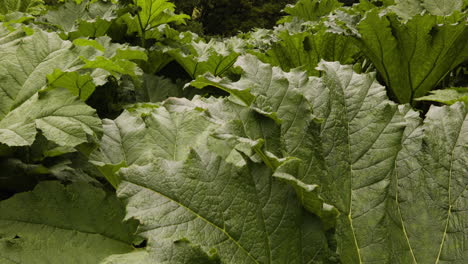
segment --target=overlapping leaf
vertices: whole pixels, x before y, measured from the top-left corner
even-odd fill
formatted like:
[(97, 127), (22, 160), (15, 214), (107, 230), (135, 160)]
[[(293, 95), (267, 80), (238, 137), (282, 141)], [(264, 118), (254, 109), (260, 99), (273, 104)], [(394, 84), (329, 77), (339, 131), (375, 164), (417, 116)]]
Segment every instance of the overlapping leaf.
[(290, 32), (288, 29), (276, 31), (277, 40), (272, 43), (270, 48), (264, 53), (255, 53), (262, 61), (276, 66), (280, 66), (283, 70), (288, 71), (295, 68), (301, 67), (308, 72), (309, 75), (318, 75), (319, 71), (316, 68), (320, 60), (334, 61), (338, 61), (344, 64), (350, 64), (356, 61), (356, 57), (361, 52), (350, 37), (338, 34), (327, 32), (325, 28), (316, 25), (316, 29), (303, 30), (299, 32)]
[(44, 6), (44, 2), (41, 0), (5, 0), (1, 2), (0, 3), (0, 14), (4, 15), (9, 13), (18, 12), (36, 14), (38, 14), (45, 9)]
[[(285, 94), (268, 99), (272, 108), (268, 116), (279, 117), (281, 122), (282, 151), (283, 155), (295, 157), (279, 163), (274, 176), (293, 185), (305, 207), (319, 215), (326, 221), (331, 219), (314, 203), (321, 199), (337, 208), (340, 213), (336, 223), (336, 237), (338, 244), (338, 252), (343, 263), (377, 262), (382, 263), (436, 263), (440, 261), (463, 262), (467, 257), (463, 241), (468, 235), (463, 227), (467, 218), (465, 213), (467, 168), (463, 165), (468, 157), (466, 138), (467, 113), (459, 103), (450, 108), (434, 108), (430, 110), (422, 127), (416, 113), (403, 106), (398, 106), (387, 99), (384, 87), (377, 84), (373, 75), (354, 74), (350, 66), (321, 62), (320, 67), (324, 74), (321, 79), (303, 77), (287, 78), (280, 72), (276, 74), (267, 74), (268, 66), (243, 57), (247, 63), (238, 62), (244, 73), (238, 82), (203, 77), (236, 96), (239, 91), (248, 91), (257, 97), (249, 107), (256, 109), (262, 91), (280, 91), (289, 86)], [(294, 103), (294, 111), (283, 112), (297, 84), (306, 85), (308, 89), (298, 89), (312, 107), (314, 115), (323, 121), (319, 124), (310, 121), (312, 113)], [(303, 191), (320, 189), (318, 196), (305, 195)], [(276, 100), (280, 100), (282, 107), (274, 108)]]
[(279, 23), (287, 22), (291, 22), (294, 17), (298, 18), (304, 21), (318, 21), (322, 16), (326, 16), (332, 11), (342, 6), (342, 3), (336, 0), (299, 0), (296, 4), (292, 5), (287, 5), (283, 11), (290, 15), (280, 20)]
[(137, 10), (137, 14), (133, 16), (129, 14), (122, 17), (128, 26), (128, 33), (138, 32), (139, 36), (141, 37), (143, 42), (146, 39), (154, 38), (159, 35), (157, 28), (161, 25), (171, 23), (180, 24), (185, 23), (185, 19), (189, 19), (190, 17), (184, 14), (174, 14), (175, 8), (174, 4), (165, 0), (135, 0), (134, 3)]
[[(459, 7), (461, 1), (432, 1), (428, 0), (422, 2), (418, 1), (399, 1), (397, 5), (388, 7), (383, 10), (373, 7), (363, 14), (361, 19), (355, 28), (351, 20), (344, 15), (337, 15), (338, 24), (344, 25), (355, 36), (362, 51), (373, 63), (381, 75), (392, 94), (399, 102), (404, 103), (412, 102), (414, 98), (423, 96), (435, 87), (445, 75), (468, 58), (468, 49), (466, 44), (468, 40), (468, 32), (466, 21), (466, 11), (462, 12)], [(405, 11), (411, 11), (411, 14), (403, 15), (397, 11), (397, 6)], [(408, 4), (418, 6), (417, 11), (413, 8), (404, 6)]]
[(44, 88), (47, 80), (45, 75), (57, 68), (65, 70), (77, 68), (82, 63), (78, 56), (82, 55), (87, 56), (94, 54), (94, 50), (74, 48), (69, 42), (64, 42), (54, 34), (38, 31), (34, 35), (21, 39), (18, 44), (9, 46), (2, 50), (2, 63), (0, 67), (0, 77), (2, 81), (0, 85), (0, 142), (12, 146), (32, 145), (36, 134), (36, 128), (41, 129), (47, 138), (63, 146), (75, 146), (88, 140), (88, 135), (95, 137), (100, 133), (100, 121), (97, 117), (94, 110), (77, 100), (67, 90), (57, 89), (37, 93), (40, 89)]
[(438, 102), (450, 105), (460, 101), (460, 102), (464, 102), (466, 107), (468, 107), (468, 88), (466, 87), (456, 87), (454, 88), (447, 88), (445, 89), (432, 91), (430, 95), (425, 96), (417, 98), (414, 100), (423, 101), (431, 101)]
[(34, 191), (18, 194), (7, 200), (0, 202), (0, 262), (5, 263), (62, 263), (66, 262), (81, 263), (97, 263), (110, 255), (131, 252), (133, 248), (132, 243), (138, 242), (133, 234), (136, 228), (136, 222), (132, 221), (124, 223), (123, 219), (125, 211), (120, 201), (110, 194), (98, 188), (82, 183), (77, 183), (66, 186), (54, 181), (39, 184)]
[(209, 72), (217, 76), (221, 75), (231, 68), (239, 55), (244, 51), (243, 47), (244, 43), (238, 38), (231, 38), (220, 41), (220, 40), (211, 39), (208, 43), (194, 35), (190, 35), (182, 38), (178, 36), (177, 41), (179, 46), (166, 48), (166, 52), (172, 56), (184, 69), (193, 79), (202, 74)]
[(60, 28), (64, 33), (68, 35), (68, 39), (75, 39), (79, 37), (95, 37), (104, 36), (111, 25), (112, 21), (117, 18), (116, 12), (118, 8), (118, 5), (107, 2), (97, 1), (92, 2), (86, 0), (78, 4), (74, 1), (69, 0), (55, 10), (49, 10), (48, 13), (40, 18)]

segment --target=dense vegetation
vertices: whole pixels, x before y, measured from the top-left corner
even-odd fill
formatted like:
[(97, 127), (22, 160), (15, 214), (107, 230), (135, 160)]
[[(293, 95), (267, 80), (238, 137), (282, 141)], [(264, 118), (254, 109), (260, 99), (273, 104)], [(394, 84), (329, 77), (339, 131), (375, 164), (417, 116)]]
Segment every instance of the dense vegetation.
[[(27, 0), (5, 0), (0, 2), (0, 263), (42, 264), (57, 263), (358, 263), (468, 263), (468, 110), (467, 66), (468, 54), (467, 0), (394, 0), (372, 1), (301, 0), (283, 7), (288, 1), (176, 1), (188, 15), (179, 12), (174, 4), (166, 0), (71, 0), (59, 1)], [(278, 9), (284, 7), (283, 17), (278, 17)]]

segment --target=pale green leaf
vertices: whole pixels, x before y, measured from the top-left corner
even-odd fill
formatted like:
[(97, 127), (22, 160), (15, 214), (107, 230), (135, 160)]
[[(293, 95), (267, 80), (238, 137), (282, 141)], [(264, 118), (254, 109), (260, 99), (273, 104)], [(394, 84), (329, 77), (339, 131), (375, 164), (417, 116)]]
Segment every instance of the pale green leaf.
[(95, 90), (95, 86), (93, 82), (93, 78), (89, 74), (81, 75), (76, 72), (63, 72), (57, 68), (52, 74), (47, 75), (48, 85), (51, 88), (65, 88), (69, 90), (73, 95), (79, 97), (82, 101), (86, 101), (89, 97)]
[[(222, 262), (241, 263), (306, 263), (313, 260), (314, 255), (321, 254), (324, 238), (317, 223), (304, 214), (293, 190), (283, 183), (272, 179), (269, 169), (253, 166), (239, 168), (225, 162), (214, 154), (205, 152), (199, 153), (193, 151), (185, 160), (177, 162), (158, 159), (147, 165), (141, 166), (132, 166), (121, 170), (123, 181), (118, 190), (119, 195), (128, 202), (128, 217), (139, 219), (142, 224), (139, 229), (139, 234), (147, 238), (151, 261), (142, 263), (152, 263), (165, 256), (170, 257), (171, 252), (166, 249), (179, 240), (188, 240), (205, 252), (216, 252)], [(191, 260), (199, 255), (186, 252), (172, 263), (187, 263), (183, 259)], [(319, 249), (314, 247), (318, 241)], [(311, 250), (305, 253), (305, 249)]]
[(94, 55), (96, 51), (90, 48), (74, 47), (70, 42), (61, 40), (55, 33), (48, 33), (38, 30), (35, 34), (21, 39), (17, 45), (6, 47), (0, 51), (1, 62), (0, 67), (0, 99), (0, 119), (2, 119), (11, 111), (25, 102), (46, 85), (47, 80), (46, 75), (53, 73), (54, 69), (59, 69), (63, 71), (70, 70), (77, 70), (81, 67), (82, 62), (78, 56), (83, 56), (88, 57)]
[(66, 89), (54, 89), (46, 92), (37, 93), (25, 102), (19, 107), (6, 115), (0, 122), (0, 142), (10, 146), (27, 146), (33, 143), (38, 129), (40, 129), (46, 138), (56, 143), (61, 146), (67, 146), (72, 147), (88, 141), (88, 135), (95, 139), (102, 133), (101, 121), (97, 116), (95, 110), (85, 104), (75, 97)]
[(6, 14), (17, 11), (25, 13), (38, 14), (45, 9), (44, 6), (44, 2), (41, 0), (3, 0), (0, 4), (0, 14)]
[(464, 102), (466, 107), (468, 107), (468, 88), (464, 87), (457, 87), (455, 88), (449, 88), (438, 90), (431, 91), (430, 95), (425, 96), (417, 98), (414, 100), (421, 101), (431, 101), (438, 102), (450, 105), (455, 103), (459, 101)]
[(336, 0), (300, 0), (293, 5), (287, 5), (283, 11), (290, 15), (287, 16), (278, 21), (278, 23), (289, 22), (295, 17), (305, 21), (318, 21), (322, 16), (326, 16), (332, 11), (342, 6), (342, 3)]
[(45, 182), (38, 185), (33, 191), (18, 194), (7, 200), (0, 202), (0, 260), (15, 263), (96, 263), (110, 255), (126, 253), (133, 250), (132, 244), (135, 240), (133, 233), (136, 227), (135, 222), (122, 223), (125, 211), (120, 201), (110, 194), (84, 183), (77, 183), (65, 186), (57, 182)]
[(56, 9), (49, 10), (45, 15), (40, 18), (44, 19), (47, 22), (59, 27), (62, 31), (68, 35), (69, 39), (75, 39), (81, 37), (97, 37), (104, 36), (111, 25), (112, 21), (117, 18), (116, 12), (118, 6), (109, 2), (95, 1), (91, 2), (86, 0), (78, 4), (72, 1), (67, 1)]

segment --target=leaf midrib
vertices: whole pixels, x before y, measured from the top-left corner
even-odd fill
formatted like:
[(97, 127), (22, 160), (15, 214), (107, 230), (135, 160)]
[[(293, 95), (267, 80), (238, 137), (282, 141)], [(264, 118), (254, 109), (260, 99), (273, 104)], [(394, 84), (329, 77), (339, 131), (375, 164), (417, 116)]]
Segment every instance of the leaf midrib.
[(73, 232), (79, 232), (84, 234), (95, 235), (99, 235), (105, 238), (112, 240), (131, 246), (129, 242), (104, 234), (96, 232), (83, 231), (83, 230), (69, 228), (61, 226), (48, 224), (46, 223), (38, 223), (30, 221), (21, 220), (15, 219), (0, 219), (0, 222), (4, 221), (5, 222), (10, 222), (27, 224), (31, 225), (46, 226), (54, 228), (68, 231)]
[(254, 263), (260, 264), (247, 250), (225, 230), (214, 223), (210, 221), (204, 217), (178, 201), (163, 193), (152, 189), (141, 184), (134, 182), (126, 181), (137, 186), (155, 193), (175, 203), (182, 208), (186, 209), (186, 210), (202, 220), (212, 226), (216, 229), (220, 231), (240, 249), (250, 258), (254, 261)]

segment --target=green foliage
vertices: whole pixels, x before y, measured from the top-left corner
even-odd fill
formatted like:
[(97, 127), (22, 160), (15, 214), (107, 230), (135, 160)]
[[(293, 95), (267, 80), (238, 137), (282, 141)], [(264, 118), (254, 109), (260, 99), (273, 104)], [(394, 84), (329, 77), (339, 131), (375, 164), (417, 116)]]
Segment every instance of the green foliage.
[(137, 241), (133, 234), (136, 228), (136, 223), (132, 221), (122, 224), (125, 211), (120, 201), (114, 196), (88, 184), (78, 183), (66, 186), (54, 181), (40, 183), (32, 192), (21, 193), (8, 200), (0, 202), (0, 233), (0, 260), (5, 263), (63, 263), (71, 260), (77, 263), (96, 263), (113, 253), (125, 253), (132, 250), (132, 243)]
[(455, 103), (460, 101), (465, 103), (465, 106), (468, 106), (468, 88), (466, 87), (462, 87), (464, 88), (458, 87), (460, 88), (448, 88), (441, 90), (437, 90), (431, 91), (431, 94), (429, 95), (417, 98), (414, 100), (423, 101), (433, 101), (451, 105)]
[(47, 22), (61, 29), (66, 34), (68, 39), (75, 39), (81, 37), (99, 37), (105, 35), (111, 25), (112, 21), (116, 19), (116, 11), (118, 6), (108, 2), (100, 2), (85, 0), (78, 3), (71, 1), (66, 2), (55, 10), (53, 9), (49, 10), (42, 18)]
[[(397, 1), (379, 8), (368, 4), (361, 4), (362, 8), (355, 8), (347, 12), (338, 12), (336, 16), (332, 17), (332, 30), (339, 32), (345, 32), (355, 37), (360, 48), (363, 52), (372, 62), (389, 88), (392, 95), (396, 100), (402, 103), (412, 103), (414, 98), (421, 97), (436, 87), (439, 82), (451, 71), (468, 59), (467, 43), (468, 39), (468, 31), (466, 25), (466, 10), (462, 11), (463, 2), (459, 0), (443, 1), (425, 0), (427, 1)], [(355, 15), (350, 15), (353, 11)]]
[[(467, 208), (468, 118), (466, 87), (466, 1), (452, 0), (362, 1), (352, 6), (331, 0), (301, 0), (284, 8), (287, 14), (273, 29), (260, 28), (228, 38), (210, 37), (180, 30), (189, 16), (175, 13), (175, 4), (165, 0), (104, 1), (95, 0), (36, 1), (10, 0), (0, 3), (0, 263), (97, 263), (118, 264), (141, 263), (467, 263)], [(217, 25), (227, 36), (239, 28), (223, 26), (241, 18), (240, 28), (272, 22), (283, 2), (257, 1), (194, 1), (182, 6), (198, 26)], [(430, 101), (449, 106), (430, 106)]]
[[(249, 108), (262, 114), (278, 118), (281, 122), (282, 151), (278, 151), (265, 139), (265, 157), (269, 160), (274, 152), (300, 159), (280, 164), (277, 170), (291, 180), (318, 184), (321, 188), (320, 196), (331, 203), (340, 213), (336, 222), (337, 247), (342, 263), (358, 263), (374, 261), (384, 263), (400, 262), (431, 263), (445, 260), (457, 262), (466, 259), (466, 255), (459, 253), (457, 242), (461, 237), (466, 237), (462, 226), (456, 224), (457, 220), (466, 221), (468, 217), (465, 212), (466, 161), (467, 157), (466, 141), (468, 114), (463, 104), (456, 104), (451, 107), (434, 107), (430, 109), (423, 123), (415, 112), (403, 105), (399, 106), (386, 99), (384, 87), (377, 84), (373, 75), (354, 74), (350, 66), (342, 66), (337, 63), (321, 63), (319, 67), (324, 73), (321, 79), (307, 78), (302, 72), (292, 72), (287, 75), (276, 68), (257, 62), (251, 56), (238, 60), (238, 65), (243, 68), (243, 76), (239, 81), (215, 80), (220, 86), (229, 88), (233, 86), (251, 92), (256, 98)], [(313, 122), (314, 117), (321, 119), (319, 124)], [(241, 130), (232, 129), (231, 134)], [(439, 197), (435, 202), (432, 197)]]
[(5, 0), (0, 3), (0, 15), (4, 15), (9, 13), (18, 12), (36, 14), (38, 14), (42, 12), (44, 8), (44, 2), (41, 0)]

